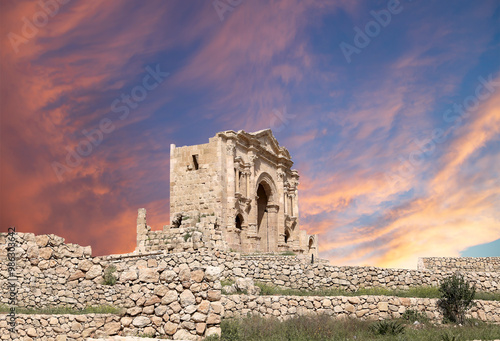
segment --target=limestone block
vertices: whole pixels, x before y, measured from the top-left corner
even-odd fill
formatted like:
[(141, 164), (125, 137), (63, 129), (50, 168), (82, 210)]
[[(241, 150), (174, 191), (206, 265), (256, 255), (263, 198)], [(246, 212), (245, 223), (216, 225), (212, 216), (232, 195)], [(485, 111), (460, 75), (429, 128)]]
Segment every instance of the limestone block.
[(121, 323), (119, 322), (109, 322), (104, 325), (103, 331), (109, 336), (118, 334), (121, 328)]
[(144, 282), (150, 283), (154, 283), (159, 281), (159, 274), (156, 268), (140, 268), (139, 271), (139, 281)]
[(39, 235), (35, 237), (37, 246), (41, 248), (46, 247), (49, 241), (49, 236), (47, 235)]
[(181, 293), (180, 298), (180, 303), (182, 307), (187, 307), (187, 306), (196, 304), (196, 300), (195, 297), (190, 290), (185, 290)]
[(177, 291), (173, 290), (169, 290), (163, 297), (161, 301), (161, 304), (167, 305), (175, 301), (175, 303), (178, 299), (178, 295)]
[(219, 279), (221, 274), (221, 271), (219, 267), (216, 267), (210, 266), (206, 268), (205, 273), (205, 279), (209, 282), (215, 281)]
[(134, 270), (128, 270), (130, 271), (125, 271), (120, 275), (119, 280), (121, 282), (127, 282), (136, 280), (138, 277), (137, 272)]
[(97, 265), (92, 265), (88, 271), (87, 272), (85, 278), (88, 279), (93, 279), (97, 277), (102, 275), (102, 268), (100, 265), (96, 264)]
[(176, 333), (178, 326), (178, 324), (173, 323), (169, 321), (165, 324), (164, 329), (166, 334), (170, 335), (174, 335)]
[(194, 341), (198, 340), (198, 336), (194, 335), (183, 329), (179, 329), (173, 336), (173, 339), (176, 340), (194, 340)]
[(71, 281), (86, 277), (85, 276), (85, 273), (83, 271), (79, 270), (77, 270), (77, 271), (70, 275), (68, 279), (68, 281)]
[(133, 325), (140, 328), (143, 327), (144, 327), (151, 323), (151, 321), (148, 317), (144, 316), (138, 316), (132, 321), (132, 325)]
[(86, 272), (90, 270), (90, 269), (93, 265), (93, 262), (89, 260), (82, 260), (78, 265), (78, 269), (79, 269)]

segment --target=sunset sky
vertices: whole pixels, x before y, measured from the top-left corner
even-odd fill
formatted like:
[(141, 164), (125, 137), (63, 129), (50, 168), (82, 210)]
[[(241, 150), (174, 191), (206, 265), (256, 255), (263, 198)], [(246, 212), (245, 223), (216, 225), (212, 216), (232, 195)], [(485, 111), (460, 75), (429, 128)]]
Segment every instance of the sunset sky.
[(391, 0), (387, 1), (240, 0), (118, 1), (46, 0), (34, 1), (4, 0), (0, 1), (1, 73), (0, 222), (3, 233), (12, 224), (21, 232), (55, 233), (69, 242), (92, 246), (94, 255), (129, 252), (135, 249), (137, 208), (147, 208), (149, 226), (156, 230), (169, 223), (169, 147), (172, 142), (178, 146), (205, 143), (219, 131), (272, 129), (277, 140), (289, 150), (300, 175), (299, 198), (301, 227), (319, 235), (320, 256), (338, 265), (368, 265), (415, 268), (419, 256), (500, 256), (500, 4), (498, 0), (470, 1)]

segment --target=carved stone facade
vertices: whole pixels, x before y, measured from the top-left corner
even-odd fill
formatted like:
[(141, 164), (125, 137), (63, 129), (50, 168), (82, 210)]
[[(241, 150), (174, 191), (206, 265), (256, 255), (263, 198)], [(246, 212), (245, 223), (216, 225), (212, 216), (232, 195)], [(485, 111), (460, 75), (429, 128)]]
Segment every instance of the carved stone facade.
[(178, 221), (180, 216), (200, 222), (200, 217), (215, 216), (216, 223), (220, 228), (228, 249), (246, 252), (275, 252), (292, 251), (299, 254), (311, 254), (317, 256), (317, 235), (310, 236), (299, 229), (299, 217), (298, 194), (299, 175), (296, 170), (291, 169), (293, 163), (287, 149), (279, 145), (269, 128), (253, 133), (229, 131), (217, 133), (207, 144), (179, 147), (171, 144), (170, 169), (170, 213), (171, 221)]

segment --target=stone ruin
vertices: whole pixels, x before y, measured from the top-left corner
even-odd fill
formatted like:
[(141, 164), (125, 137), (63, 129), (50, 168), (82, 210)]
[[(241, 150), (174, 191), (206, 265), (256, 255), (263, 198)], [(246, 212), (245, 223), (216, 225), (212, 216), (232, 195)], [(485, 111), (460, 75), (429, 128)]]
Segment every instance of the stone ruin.
[(219, 132), (205, 144), (177, 147), (172, 143), (170, 154), (170, 215), (171, 225), (164, 226), (163, 231), (153, 231), (146, 223), (146, 209), (139, 209), (137, 224), (137, 252), (167, 249), (175, 252), (195, 250), (203, 248), (227, 251), (275, 253), (292, 252), (296, 254), (316, 258), (318, 254), (318, 244), (317, 235), (309, 235), (299, 228), (299, 217), (298, 194), (299, 176), (297, 171), (291, 168), (293, 164), (288, 150), (277, 142), (270, 129), (252, 133), (231, 131)]

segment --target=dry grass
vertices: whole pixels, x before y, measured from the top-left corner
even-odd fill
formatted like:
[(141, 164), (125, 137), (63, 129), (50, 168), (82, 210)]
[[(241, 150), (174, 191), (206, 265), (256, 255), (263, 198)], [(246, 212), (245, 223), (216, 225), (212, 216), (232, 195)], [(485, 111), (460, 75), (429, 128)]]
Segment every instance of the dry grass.
[[(318, 315), (316, 316), (298, 316), (283, 322), (273, 319), (265, 319), (261, 317), (253, 316), (242, 319), (236, 319), (222, 320), (222, 336), (221, 341), (237, 341), (241, 340), (250, 341), (315, 341), (354, 340), (358, 341), (371, 340), (428, 341), (437, 340), (451, 340), (454, 336), (456, 340), (491, 340), (500, 338), (500, 326), (469, 320), (467, 325), (463, 326), (420, 324), (418, 328), (410, 322), (403, 320), (394, 320), (387, 323), (404, 325), (404, 332), (394, 335), (390, 334), (382, 335), (378, 334), (375, 327), (376, 322), (353, 319), (335, 319), (326, 315)], [(206, 339), (212, 341), (220, 339), (213, 337)]]
[[(266, 283), (256, 282), (255, 285), (261, 288), (261, 295), (273, 295), (296, 296), (351, 296), (374, 295), (394, 296), (399, 297), (430, 298), (440, 298), (441, 296), (438, 287), (423, 286), (415, 287), (405, 290), (396, 290), (384, 288), (362, 288), (354, 292), (335, 288), (315, 291), (292, 289), (285, 289), (270, 285)], [(475, 299), (500, 301), (500, 292), (493, 293), (481, 292), (476, 292)]]

